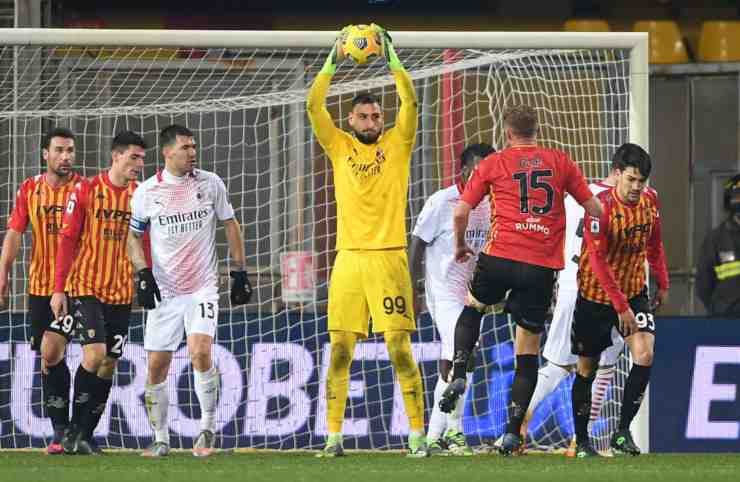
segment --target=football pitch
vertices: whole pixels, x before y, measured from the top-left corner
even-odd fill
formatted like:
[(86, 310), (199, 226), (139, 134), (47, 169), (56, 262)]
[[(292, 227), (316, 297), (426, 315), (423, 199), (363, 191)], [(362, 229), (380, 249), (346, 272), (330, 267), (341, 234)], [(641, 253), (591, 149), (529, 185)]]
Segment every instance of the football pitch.
[(328, 482), (393, 481), (501, 481), (593, 482), (612, 481), (627, 482), (688, 481), (699, 482), (740, 480), (740, 454), (696, 454), (648, 455), (580, 460), (557, 455), (529, 455), (505, 458), (497, 455), (480, 455), (472, 457), (436, 457), (424, 459), (407, 459), (400, 453), (350, 453), (346, 457), (334, 459), (317, 459), (309, 452), (264, 452), (221, 454), (205, 459), (194, 458), (187, 452), (175, 453), (168, 458), (146, 459), (133, 452), (113, 451), (99, 457), (65, 456), (48, 456), (39, 451), (0, 451), (0, 481), (17, 481), (72, 482), (93, 481), (136, 482), (199, 481), (291, 482), (310, 481)]

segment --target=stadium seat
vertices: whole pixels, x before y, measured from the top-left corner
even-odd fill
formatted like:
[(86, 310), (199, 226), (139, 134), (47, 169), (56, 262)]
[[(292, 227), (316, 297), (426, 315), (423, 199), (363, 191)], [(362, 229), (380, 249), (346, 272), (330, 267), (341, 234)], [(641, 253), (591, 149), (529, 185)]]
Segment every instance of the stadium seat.
[(689, 61), (687, 51), (682, 38), (680, 30), (676, 22), (671, 20), (646, 20), (634, 22), (633, 31), (638, 32), (649, 32), (649, 62), (660, 64), (687, 63)]
[(569, 19), (564, 24), (564, 30), (568, 32), (607, 32), (611, 30), (607, 21), (602, 19)]
[(706, 21), (702, 23), (699, 44), (699, 48), (698, 57), (701, 62), (733, 62), (740, 61), (740, 21)]

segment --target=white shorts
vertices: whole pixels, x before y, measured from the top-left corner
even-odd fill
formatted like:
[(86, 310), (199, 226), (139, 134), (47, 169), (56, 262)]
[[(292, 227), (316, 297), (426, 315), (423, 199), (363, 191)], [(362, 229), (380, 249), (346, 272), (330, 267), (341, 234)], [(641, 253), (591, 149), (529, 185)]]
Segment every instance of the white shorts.
[(441, 341), (441, 346), (440, 359), (453, 361), (454, 355), (454, 347), (455, 329), (457, 321), (465, 305), (460, 302), (443, 300), (445, 301), (437, 301), (428, 307), (430, 313), (439, 333)]
[[(568, 366), (575, 365), (578, 359), (577, 355), (572, 354), (571, 347), (571, 331), (575, 306), (579, 290), (565, 289), (558, 289), (556, 303), (553, 313), (553, 319), (549, 329), (542, 356), (550, 362), (560, 366)], [(624, 342), (617, 329), (612, 328), (612, 346), (608, 347), (601, 355), (599, 366), (608, 366), (616, 364), (619, 356), (622, 352), (624, 347)]]
[(207, 286), (193, 293), (163, 299), (156, 308), (147, 312), (147, 317), (144, 336), (144, 350), (149, 351), (176, 351), (183, 339), (183, 333), (187, 336), (194, 333), (204, 334), (214, 338), (218, 319), (219, 308), (218, 304), (219, 298), (217, 288), (212, 286)]

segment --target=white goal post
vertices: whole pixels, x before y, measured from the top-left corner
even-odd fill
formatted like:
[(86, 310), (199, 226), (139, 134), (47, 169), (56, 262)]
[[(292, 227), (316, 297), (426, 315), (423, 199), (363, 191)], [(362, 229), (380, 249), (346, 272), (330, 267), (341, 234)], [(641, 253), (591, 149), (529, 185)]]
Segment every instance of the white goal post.
[[(247, 308), (233, 308), (223, 301), (216, 359), (221, 362), (223, 439), (228, 447), (317, 448), (326, 429), (322, 384), (326, 373), (325, 322), (326, 276), (314, 278), (314, 271), (328, 272), (333, 250), (333, 200), (329, 167), (315, 161), (323, 155), (310, 132), (304, 106), (306, 92), (338, 32), (325, 31), (241, 31), (45, 29), (0, 29), (0, 201), (3, 231), (20, 181), (38, 172), (40, 134), (52, 124), (68, 126), (79, 136), (78, 165), (87, 176), (106, 166), (106, 148), (114, 131), (125, 127), (141, 131), (153, 147), (147, 154), (147, 177), (162, 163), (154, 141), (159, 129), (172, 122), (187, 123), (197, 134), (203, 168), (218, 172), (227, 183), (236, 211), (243, 217), (255, 298)], [(582, 168), (591, 180), (604, 175), (609, 151), (626, 140), (649, 149), (649, 97), (648, 38), (647, 33), (390, 31), (401, 58), (414, 80), (419, 97), (420, 129), (414, 154), (407, 221), (413, 223), (425, 198), (445, 183), (444, 165), (462, 140), (502, 145), (498, 118), (505, 101), (557, 97), (554, 106), (536, 106), (547, 119), (545, 144), (584, 154)], [(23, 290), (30, 243), (28, 235), (14, 269), (10, 311), (0, 314), (0, 364), (9, 360), (10, 371), (0, 373), (0, 448), (42, 446), (49, 433), (42, 420), (38, 365), (23, 339), (28, 333)], [(357, 447), (399, 448), (399, 436), (407, 429), (383, 345), (371, 339), (357, 347), (358, 367), (350, 384), (350, 398), (359, 400), (372, 391), (365, 402), (348, 403), (348, 431), (357, 435)], [(139, 448), (150, 432), (139, 404), (143, 349), (132, 343), (126, 368), (126, 385), (113, 390), (104, 434), (109, 446)], [(388, 114), (397, 108), (394, 83), (381, 61), (360, 68), (345, 61), (337, 70), (328, 102), (339, 125), (346, 114), (347, 96), (364, 89), (380, 90)], [(175, 446), (189, 445), (198, 401), (182, 386), (189, 383), (187, 361), (176, 357), (173, 370), (180, 370), (170, 400), (186, 408), (176, 411), (171, 430), (181, 436)], [(464, 114), (476, 113), (471, 123), (463, 119), (453, 146), (445, 142), (446, 107), (440, 93), (448, 75), (459, 75)], [(427, 321), (414, 345), (416, 358), (423, 366), (428, 401), (435, 380), (438, 337)], [(632, 427), (638, 445), (647, 452), (649, 430), (646, 400)], [(492, 393), (489, 384), (502, 365), (484, 360), (475, 393)], [(502, 346), (510, 342), (509, 330), (490, 320), (488, 335)], [(287, 286), (296, 269), (302, 282), (289, 293)], [(221, 269), (229, 270), (222, 239), (219, 253)], [(79, 350), (70, 349), (70, 369), (79, 361)], [(495, 411), (498, 406), (477, 398), (479, 405)], [(132, 329), (141, 329), (141, 321), (132, 322)], [(448, 50), (464, 54), (447, 56)]]

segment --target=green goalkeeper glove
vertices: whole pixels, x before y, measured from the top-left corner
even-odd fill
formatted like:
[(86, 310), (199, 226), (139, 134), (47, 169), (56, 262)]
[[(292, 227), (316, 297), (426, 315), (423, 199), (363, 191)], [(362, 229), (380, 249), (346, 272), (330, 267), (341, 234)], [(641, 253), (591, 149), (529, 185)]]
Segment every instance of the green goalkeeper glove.
[(343, 59), (342, 43), (343, 45), (349, 26), (345, 26), (338, 34), (335, 40), (332, 48), (320, 72), (326, 74), (333, 75), (336, 71), (338, 61)]
[(383, 54), (386, 58), (389, 67), (392, 71), (401, 70), (405, 70), (400, 60), (395, 51), (390, 34), (382, 27), (372, 22), (371, 26), (379, 35), (383, 43)]

